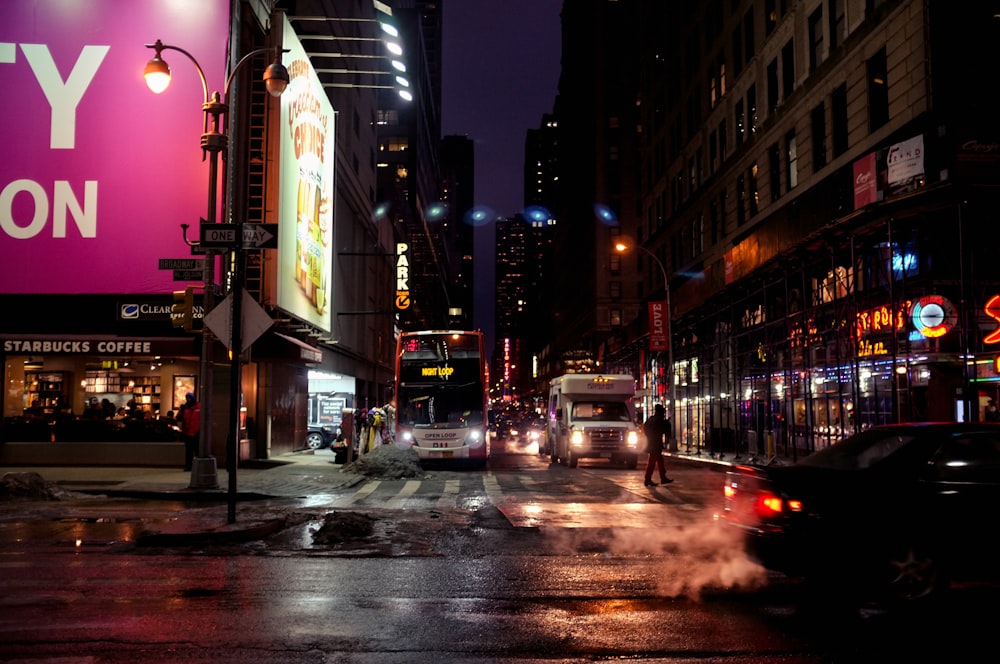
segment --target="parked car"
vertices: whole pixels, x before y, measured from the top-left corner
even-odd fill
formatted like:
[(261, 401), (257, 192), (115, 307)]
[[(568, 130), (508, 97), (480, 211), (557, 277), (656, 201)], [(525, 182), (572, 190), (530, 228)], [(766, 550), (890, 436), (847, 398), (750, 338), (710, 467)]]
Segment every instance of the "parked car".
[(742, 532), (749, 553), (769, 569), (824, 582), (827, 588), (859, 590), (877, 598), (908, 603), (938, 597), (954, 581), (1000, 581), (995, 550), (1000, 509), (1000, 425), (985, 423), (913, 423), (873, 427), (785, 466), (738, 466), (725, 473), (723, 521)]
[(309, 424), (305, 442), (307, 447), (313, 450), (322, 449), (330, 446), (337, 436), (339, 427), (332, 425), (327, 425)]

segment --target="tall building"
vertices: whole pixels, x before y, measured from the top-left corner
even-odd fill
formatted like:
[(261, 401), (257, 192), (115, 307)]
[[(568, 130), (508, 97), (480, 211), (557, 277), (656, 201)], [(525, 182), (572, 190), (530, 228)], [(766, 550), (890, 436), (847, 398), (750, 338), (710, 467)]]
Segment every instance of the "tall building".
[(449, 317), (449, 325), (471, 330), (475, 312), (475, 301), (473, 296), (474, 274), (474, 239), (473, 226), (465, 222), (463, 214), (474, 206), (474, 142), (466, 136), (445, 136), (442, 141), (441, 156), (442, 182), (442, 200), (446, 205), (443, 222), (450, 227), (449, 237), (453, 240), (449, 246), (449, 283), (452, 295), (452, 306), (461, 312)]
[[(563, 4), (564, 56), (557, 116), (575, 158), (561, 161), (561, 180), (569, 183), (559, 215), (558, 254), (595, 267), (556, 325), (555, 345), (638, 377), (642, 404), (667, 403), (680, 446), (761, 457), (806, 453), (867, 426), (894, 421), (978, 419), (988, 398), (997, 398), (998, 321), (993, 308), (1000, 286), (996, 265), (999, 229), (988, 221), (996, 204), (997, 130), (977, 84), (976, 62), (994, 61), (999, 25), (982, 3), (946, 3), (939, 0), (866, 0), (850, 1), (709, 0), (689, 3), (632, 2)], [(614, 201), (615, 183), (621, 183), (617, 225), (595, 235), (582, 203), (572, 206), (567, 193), (589, 186), (602, 199)], [(622, 326), (602, 316), (600, 275), (621, 283)], [(669, 349), (651, 339), (650, 303), (668, 303)], [(614, 250), (618, 239), (629, 248), (624, 254)], [(607, 80), (620, 74), (614, 90)]]
[(415, 56), (407, 62), (414, 89), (414, 103), (398, 110), (395, 116), (386, 118), (387, 137), (379, 147), (379, 188), (391, 205), (388, 214), (404, 226), (408, 248), (409, 278), (409, 307), (400, 313), (400, 325), (405, 329), (444, 328), (448, 326), (452, 300), (450, 275), (453, 271), (452, 263), (460, 264), (462, 257), (452, 250), (456, 242), (456, 223), (440, 214), (442, 190), (440, 155), (441, 143), (441, 2), (432, 0), (395, 0), (393, 13), (400, 18), (401, 38)]
[(525, 389), (537, 395), (547, 394), (548, 386), (546, 380), (554, 371), (549, 353), (554, 330), (550, 313), (554, 308), (558, 290), (554, 286), (556, 219), (551, 209), (556, 199), (559, 172), (558, 149), (558, 122), (552, 114), (545, 114), (538, 128), (528, 130), (525, 141), (524, 184), (524, 215), (528, 230), (526, 245), (526, 296), (527, 324), (521, 335), (525, 340), (531, 364), (531, 374), (524, 373)]
[(530, 372), (531, 360), (524, 334), (530, 324), (528, 316), (528, 250), (529, 228), (523, 216), (519, 214), (512, 217), (497, 220), (495, 227), (496, 238), (495, 263), (496, 302), (495, 307), (496, 330), (491, 381), (495, 388), (494, 398), (510, 401), (519, 399), (526, 387), (530, 388)]
[(621, 303), (620, 259), (608, 249), (625, 216), (635, 215), (635, 156), (637, 148), (637, 77), (635, 61), (637, 18), (635, 2), (565, 2), (562, 11), (562, 68), (554, 113), (559, 174), (552, 209), (556, 220), (554, 246), (560, 264), (553, 271), (553, 336), (547, 354), (550, 373), (600, 371), (605, 338), (625, 322)]

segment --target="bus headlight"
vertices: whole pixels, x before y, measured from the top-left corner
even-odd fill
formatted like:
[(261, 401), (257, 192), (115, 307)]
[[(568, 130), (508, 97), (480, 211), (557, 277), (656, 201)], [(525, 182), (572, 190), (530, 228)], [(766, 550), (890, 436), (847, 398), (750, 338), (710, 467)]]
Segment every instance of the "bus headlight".
[(571, 445), (579, 447), (583, 445), (584, 439), (583, 432), (579, 430), (574, 430), (571, 435), (570, 441)]
[(413, 445), (413, 437), (412, 430), (406, 429), (401, 429), (398, 433), (399, 442), (406, 444)]
[(626, 439), (626, 443), (629, 448), (634, 448), (638, 447), (638, 438), (639, 440), (638, 431), (632, 430), (627, 433)]

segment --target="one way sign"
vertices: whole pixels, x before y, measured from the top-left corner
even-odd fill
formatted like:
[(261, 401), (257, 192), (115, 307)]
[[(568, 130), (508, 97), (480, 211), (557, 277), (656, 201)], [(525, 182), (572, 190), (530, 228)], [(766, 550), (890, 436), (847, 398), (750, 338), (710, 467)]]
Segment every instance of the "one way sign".
[(243, 249), (270, 249), (277, 248), (277, 228), (278, 224), (259, 224), (247, 223), (242, 226)]

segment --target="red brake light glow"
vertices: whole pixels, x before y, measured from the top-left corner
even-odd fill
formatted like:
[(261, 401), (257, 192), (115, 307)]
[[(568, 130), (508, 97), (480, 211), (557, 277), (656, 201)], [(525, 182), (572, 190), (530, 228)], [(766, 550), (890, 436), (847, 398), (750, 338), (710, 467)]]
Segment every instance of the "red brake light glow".
[(773, 494), (767, 493), (763, 493), (758, 497), (757, 506), (757, 511), (762, 516), (766, 516), (781, 513), (783, 506), (783, 502), (781, 498)]

